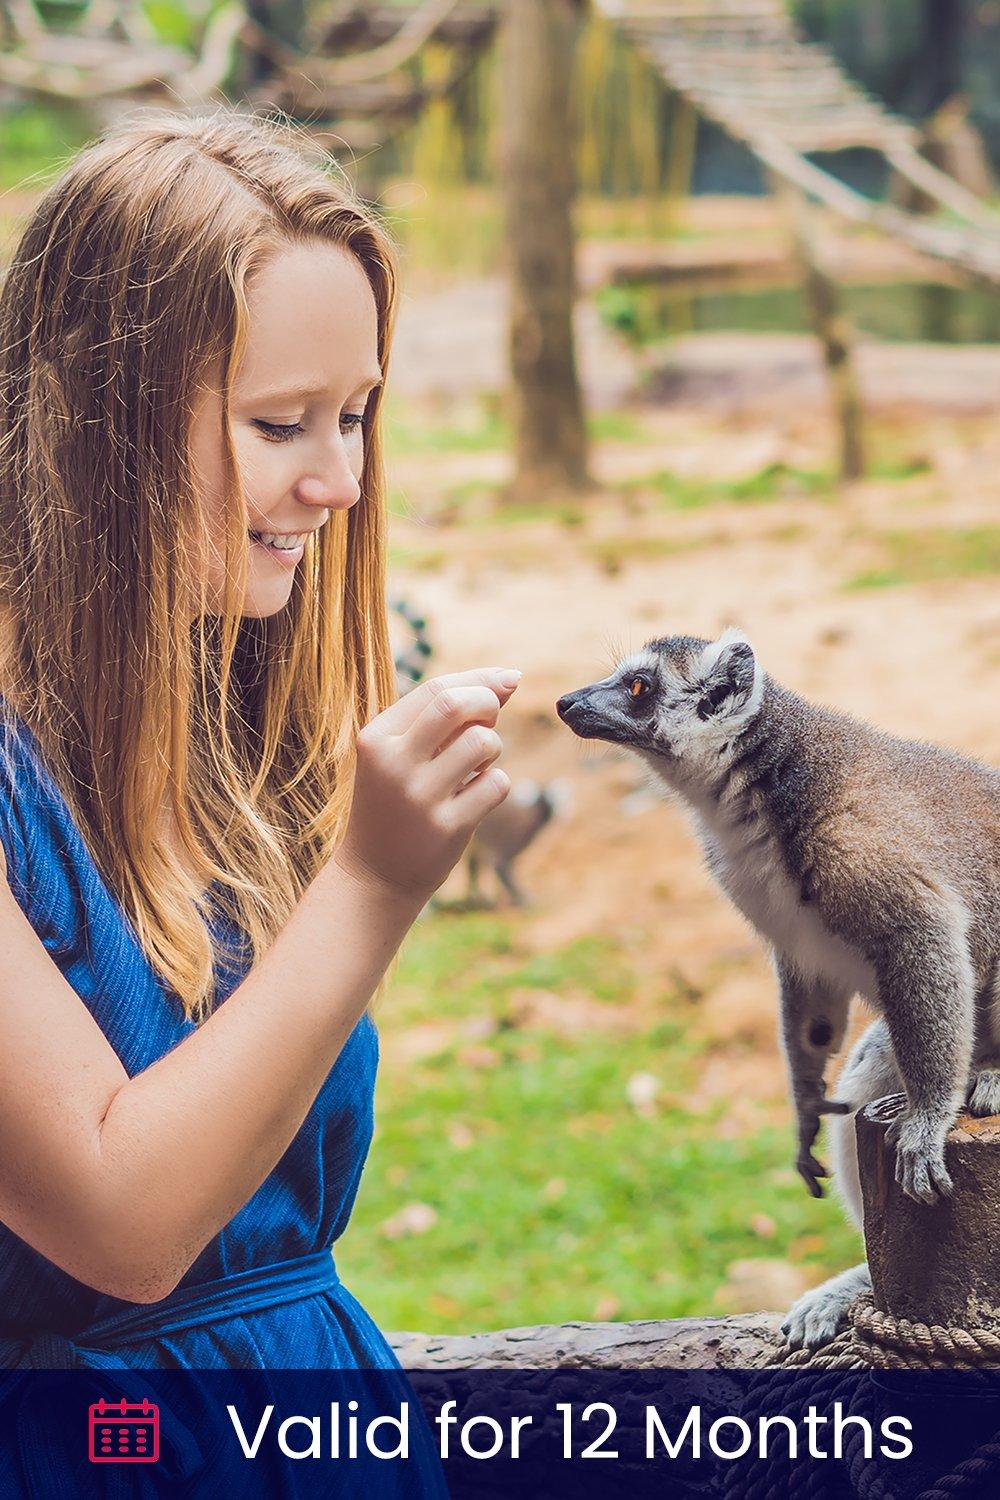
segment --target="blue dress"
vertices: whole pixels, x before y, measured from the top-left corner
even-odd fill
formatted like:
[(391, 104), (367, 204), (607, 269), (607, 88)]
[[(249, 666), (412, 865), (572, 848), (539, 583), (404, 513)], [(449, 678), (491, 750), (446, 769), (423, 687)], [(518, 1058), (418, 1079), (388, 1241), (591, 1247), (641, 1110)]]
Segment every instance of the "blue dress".
[[(72, 1277), (0, 1223), (0, 1369), (400, 1370), (394, 1353), (370, 1317), (339, 1280), (330, 1248), (348, 1224), (372, 1134), (378, 1044), (375, 1024), (366, 1012), (352, 1031), (292, 1143), (256, 1193), (202, 1251), (170, 1296), (152, 1305), (134, 1304), (103, 1294)], [(152, 1064), (194, 1031), (178, 1000), (150, 966), (131, 924), (103, 881), (27, 726), (0, 698), (13, 726), (6, 754), (0, 724), (0, 832), (11, 890), (50, 956), (93, 1015), (131, 1078)], [(411, 1464), (405, 1493), (445, 1494), (437, 1457), (429, 1454), (418, 1489)], [(217, 969), (217, 1003), (223, 1003), (247, 971), (243, 961), (232, 956)]]

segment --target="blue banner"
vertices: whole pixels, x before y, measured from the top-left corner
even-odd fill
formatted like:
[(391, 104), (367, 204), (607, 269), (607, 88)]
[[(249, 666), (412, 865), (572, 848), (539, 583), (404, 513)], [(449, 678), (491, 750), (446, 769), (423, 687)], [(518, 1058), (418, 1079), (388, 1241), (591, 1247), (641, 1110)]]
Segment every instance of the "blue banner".
[(501, 1370), (447, 1371), (183, 1371), (93, 1369), (67, 1372), (17, 1371), (0, 1375), (0, 1496), (76, 1500), (82, 1497), (223, 1497), (227, 1489), (255, 1497), (481, 1496), (553, 1496), (561, 1500), (656, 1497), (835, 1497), (999, 1496), (1000, 1486), (1000, 1373), (956, 1375), (934, 1372)]

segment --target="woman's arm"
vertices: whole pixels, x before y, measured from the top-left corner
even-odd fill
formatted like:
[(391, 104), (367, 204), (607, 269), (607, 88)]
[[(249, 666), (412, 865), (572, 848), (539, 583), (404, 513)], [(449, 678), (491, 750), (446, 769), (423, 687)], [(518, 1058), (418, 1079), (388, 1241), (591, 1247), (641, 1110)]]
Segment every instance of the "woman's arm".
[(267, 953), (207, 1022), (150, 1067), (130, 1080), (97, 1023), (53, 963), (5, 884), (0, 881), (0, 939), (6, 959), (0, 983), (0, 1218), (43, 1254), (89, 1285), (126, 1300), (152, 1302), (169, 1293), (204, 1246), (252, 1195), (285, 1152), (412, 921), (459, 857), (477, 823), (510, 789), (503, 772), (489, 769), (501, 746), (491, 727), (514, 686), (484, 670), (426, 683), (374, 720), (359, 738), (356, 790), (346, 837), (334, 858), (318, 873)]

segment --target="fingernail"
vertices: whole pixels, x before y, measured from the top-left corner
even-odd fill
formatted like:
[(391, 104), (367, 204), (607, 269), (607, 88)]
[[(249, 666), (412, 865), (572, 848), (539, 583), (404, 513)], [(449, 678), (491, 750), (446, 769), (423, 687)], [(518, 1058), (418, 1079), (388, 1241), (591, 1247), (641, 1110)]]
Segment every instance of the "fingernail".
[(521, 671), (514, 669), (501, 670), (497, 675), (497, 679), (502, 686), (506, 688), (512, 688), (516, 687), (521, 679), (522, 675)]

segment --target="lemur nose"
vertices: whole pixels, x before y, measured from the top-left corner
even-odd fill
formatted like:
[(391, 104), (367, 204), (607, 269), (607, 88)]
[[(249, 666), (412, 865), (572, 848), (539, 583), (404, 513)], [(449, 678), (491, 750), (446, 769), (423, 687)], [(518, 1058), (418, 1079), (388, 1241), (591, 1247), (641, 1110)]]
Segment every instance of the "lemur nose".
[(566, 720), (569, 713), (576, 704), (581, 694), (582, 689), (562, 696), (556, 702), (556, 711), (560, 718)]

